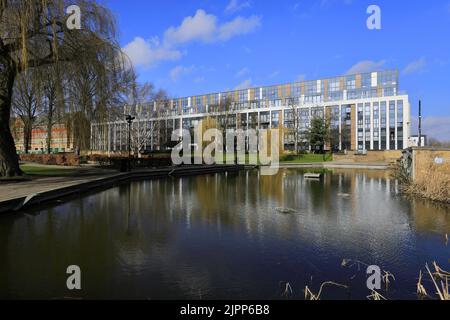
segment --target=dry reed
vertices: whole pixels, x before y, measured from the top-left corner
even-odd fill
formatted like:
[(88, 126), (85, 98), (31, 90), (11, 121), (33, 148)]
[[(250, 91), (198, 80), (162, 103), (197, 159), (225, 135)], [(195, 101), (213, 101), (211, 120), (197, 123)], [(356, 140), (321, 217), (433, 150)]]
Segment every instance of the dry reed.
[(315, 294), (310, 290), (308, 286), (305, 287), (305, 300), (320, 300), (320, 298), (323, 292), (323, 290), (325, 287), (326, 286), (334, 286), (343, 288), (348, 289), (348, 286), (344, 285), (332, 281), (328, 281), (321, 284), (319, 291), (317, 294)]
[(404, 193), (415, 195), (435, 201), (446, 203), (450, 203), (450, 161), (440, 165), (436, 164), (432, 156), (420, 156), (420, 162), (417, 162), (421, 165), (416, 170), (416, 175), (414, 181), (404, 186)]

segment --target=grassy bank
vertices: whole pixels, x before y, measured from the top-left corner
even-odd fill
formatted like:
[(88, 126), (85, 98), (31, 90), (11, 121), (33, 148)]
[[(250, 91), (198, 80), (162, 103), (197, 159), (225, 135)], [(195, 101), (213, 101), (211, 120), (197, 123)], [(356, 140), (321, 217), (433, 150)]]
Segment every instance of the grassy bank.
[(79, 170), (75, 169), (68, 168), (62, 167), (55, 167), (53, 166), (49, 167), (37, 165), (30, 164), (20, 165), (21, 170), (27, 175), (31, 176), (50, 177), (59, 177), (74, 176), (79, 174)]
[(293, 164), (317, 163), (319, 163), (333, 161), (333, 155), (331, 154), (305, 154), (303, 155), (285, 155), (280, 157), (280, 163)]

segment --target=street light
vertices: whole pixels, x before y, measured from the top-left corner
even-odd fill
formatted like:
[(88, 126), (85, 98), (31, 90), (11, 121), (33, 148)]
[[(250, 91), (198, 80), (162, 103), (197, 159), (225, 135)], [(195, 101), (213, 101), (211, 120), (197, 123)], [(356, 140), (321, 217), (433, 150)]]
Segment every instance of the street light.
[(128, 149), (129, 153), (128, 157), (130, 160), (131, 156), (131, 126), (133, 122), (135, 119), (135, 117), (130, 116), (132, 115), (127, 115), (126, 118), (125, 118), (128, 124)]

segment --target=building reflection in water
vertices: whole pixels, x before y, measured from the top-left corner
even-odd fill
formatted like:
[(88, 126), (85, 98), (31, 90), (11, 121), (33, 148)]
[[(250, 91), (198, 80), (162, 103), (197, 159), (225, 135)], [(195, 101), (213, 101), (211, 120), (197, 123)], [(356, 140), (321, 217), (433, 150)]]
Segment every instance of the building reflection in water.
[[(449, 207), (403, 198), (398, 191), (398, 184), (385, 171), (359, 171), (337, 170), (326, 172), (322, 180), (304, 180), (302, 171), (285, 169), (274, 176), (261, 176), (256, 170), (234, 174), (216, 174), (194, 177), (136, 182), (70, 201), (52, 208), (46, 208), (18, 216), (1, 217), (0, 222), (0, 249), (2, 261), (0, 268), (0, 297), (50, 298), (68, 296), (64, 286), (67, 265), (80, 264), (85, 285), (80, 297), (93, 298), (274, 298), (278, 281), (293, 277), (300, 287), (312, 276), (340, 278), (339, 261), (343, 258), (357, 258), (367, 262), (387, 264), (393, 272), (410, 268), (412, 273), (399, 276), (399, 281), (412, 281), (422, 262), (435, 260), (448, 261), (448, 249), (438, 243), (444, 234), (450, 232), (450, 218)], [(289, 209), (285, 215), (280, 208)]]

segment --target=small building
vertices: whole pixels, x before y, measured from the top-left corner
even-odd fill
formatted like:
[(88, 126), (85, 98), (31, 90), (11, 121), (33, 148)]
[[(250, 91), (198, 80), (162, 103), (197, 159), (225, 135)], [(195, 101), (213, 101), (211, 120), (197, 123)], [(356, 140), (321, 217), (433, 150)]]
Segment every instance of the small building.
[[(55, 124), (52, 129), (51, 140), (51, 153), (73, 152), (73, 139), (70, 140), (69, 133), (64, 124)], [(42, 125), (35, 125), (32, 130), (32, 134), (28, 153), (47, 153), (47, 147), (48, 131), (46, 126)], [(17, 153), (20, 154), (25, 153), (24, 138), (23, 125), (20, 120), (16, 120), (13, 127), (12, 132), (16, 147)]]
[(419, 143), (419, 137), (418, 135), (414, 135), (410, 137), (409, 146), (412, 147), (426, 147), (428, 144), (428, 139), (427, 135), (422, 135), (421, 140), (420, 146)]

